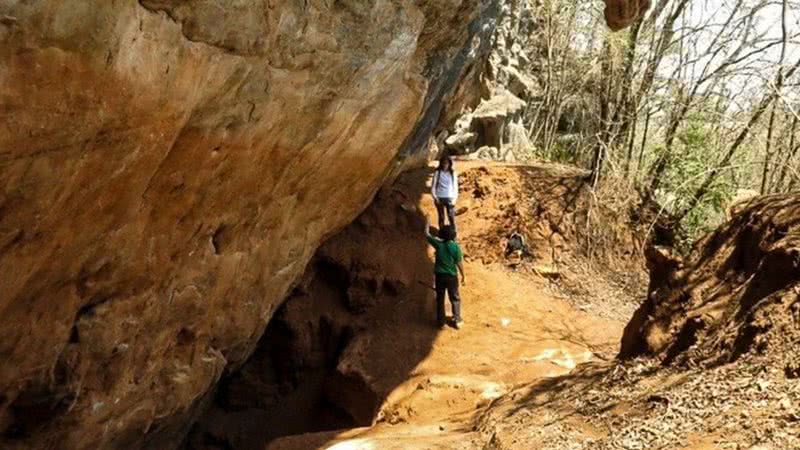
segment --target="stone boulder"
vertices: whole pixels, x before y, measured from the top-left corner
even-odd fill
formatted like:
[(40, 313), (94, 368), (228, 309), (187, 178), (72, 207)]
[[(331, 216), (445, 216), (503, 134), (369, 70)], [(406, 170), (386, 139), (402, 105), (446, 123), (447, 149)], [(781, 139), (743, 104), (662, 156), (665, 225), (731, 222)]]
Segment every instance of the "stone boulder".
[(505, 80), (504, 84), (511, 93), (523, 100), (528, 101), (532, 100), (542, 94), (542, 89), (539, 84), (538, 81), (514, 67), (503, 67), (501, 70), (502, 76)]
[(456, 124), (454, 133), (447, 137), (444, 142), (446, 151), (451, 154), (463, 155), (470, 153), (483, 146), (490, 146), (498, 148), (503, 148), (509, 140), (507, 125), (519, 118), (524, 110), (526, 103), (508, 91), (502, 90), (487, 100), (482, 101), (473, 112), (464, 115)]
[(526, 105), (524, 101), (507, 91), (500, 91), (498, 94), (480, 104), (471, 115), (472, 124), (471, 128), (479, 134), (478, 144), (492, 146), (499, 148), (504, 147), (505, 137), (506, 125), (520, 116)]

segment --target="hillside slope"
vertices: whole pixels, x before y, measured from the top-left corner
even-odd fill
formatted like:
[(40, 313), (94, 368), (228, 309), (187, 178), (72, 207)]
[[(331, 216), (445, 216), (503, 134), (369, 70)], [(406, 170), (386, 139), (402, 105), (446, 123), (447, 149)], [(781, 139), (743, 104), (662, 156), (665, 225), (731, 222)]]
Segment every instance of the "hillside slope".
[(645, 355), (660, 356), (667, 363), (677, 362), (716, 365), (731, 362), (748, 353), (770, 355), (783, 361), (787, 374), (796, 373), (800, 346), (800, 206), (800, 199), (794, 195), (761, 196), (751, 201), (717, 230), (696, 243), (690, 255), (684, 260), (674, 255), (667, 248), (656, 248), (648, 252), (649, 264), (652, 268), (648, 299), (639, 309), (627, 328), (620, 352), (621, 357)]

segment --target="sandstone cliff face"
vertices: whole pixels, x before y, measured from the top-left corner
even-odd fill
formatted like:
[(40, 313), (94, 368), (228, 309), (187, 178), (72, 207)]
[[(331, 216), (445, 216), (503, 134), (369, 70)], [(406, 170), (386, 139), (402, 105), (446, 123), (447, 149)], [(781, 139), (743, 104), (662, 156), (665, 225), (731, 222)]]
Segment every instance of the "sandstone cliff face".
[(353, 219), (396, 166), (419, 149), (441, 113), (442, 103), (480, 52), (482, 36), (492, 31), (493, 1), (429, 0), (310, 1), (236, 0), (223, 6), (212, 0), (122, 0), (118, 1), (46, 0), (33, 2), (0, 2), (0, 282), (0, 424), (4, 446), (78, 448), (165, 448), (177, 444), (222, 373), (240, 365), (254, 348), (269, 319), (323, 238)]

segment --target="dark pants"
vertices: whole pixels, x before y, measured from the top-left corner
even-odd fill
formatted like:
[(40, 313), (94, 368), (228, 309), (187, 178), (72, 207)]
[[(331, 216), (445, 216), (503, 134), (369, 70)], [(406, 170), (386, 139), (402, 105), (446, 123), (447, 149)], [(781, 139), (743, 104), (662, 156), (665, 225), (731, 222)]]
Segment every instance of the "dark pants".
[(454, 321), (457, 322), (461, 319), (460, 312), (460, 299), (458, 287), (458, 278), (452, 275), (436, 273), (435, 276), (435, 286), (437, 306), (437, 320), (439, 325), (444, 325), (445, 321), (445, 292), (448, 296), (451, 303)]
[(445, 225), (445, 209), (449, 220), (449, 224), (455, 229), (455, 216), (454, 205), (452, 199), (446, 198), (439, 198), (439, 200), (436, 204), (438, 219), (439, 229), (442, 229)]

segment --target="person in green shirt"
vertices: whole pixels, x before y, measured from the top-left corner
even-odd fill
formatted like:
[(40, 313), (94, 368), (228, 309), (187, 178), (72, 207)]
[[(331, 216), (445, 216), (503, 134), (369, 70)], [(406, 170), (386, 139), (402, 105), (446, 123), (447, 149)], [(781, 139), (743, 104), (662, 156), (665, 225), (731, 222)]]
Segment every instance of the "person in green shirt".
[(435, 262), (434, 267), (437, 308), (437, 320), (440, 328), (445, 326), (445, 292), (449, 298), (452, 307), (453, 317), (453, 323), (456, 329), (461, 329), (463, 322), (460, 313), (460, 301), (458, 277), (460, 272), (462, 285), (465, 281), (465, 275), (463, 267), (463, 253), (456, 240), (456, 231), (452, 225), (446, 225), (439, 230), (439, 238), (430, 235), (430, 224), (426, 221), (425, 235), (429, 243), (435, 250)]

